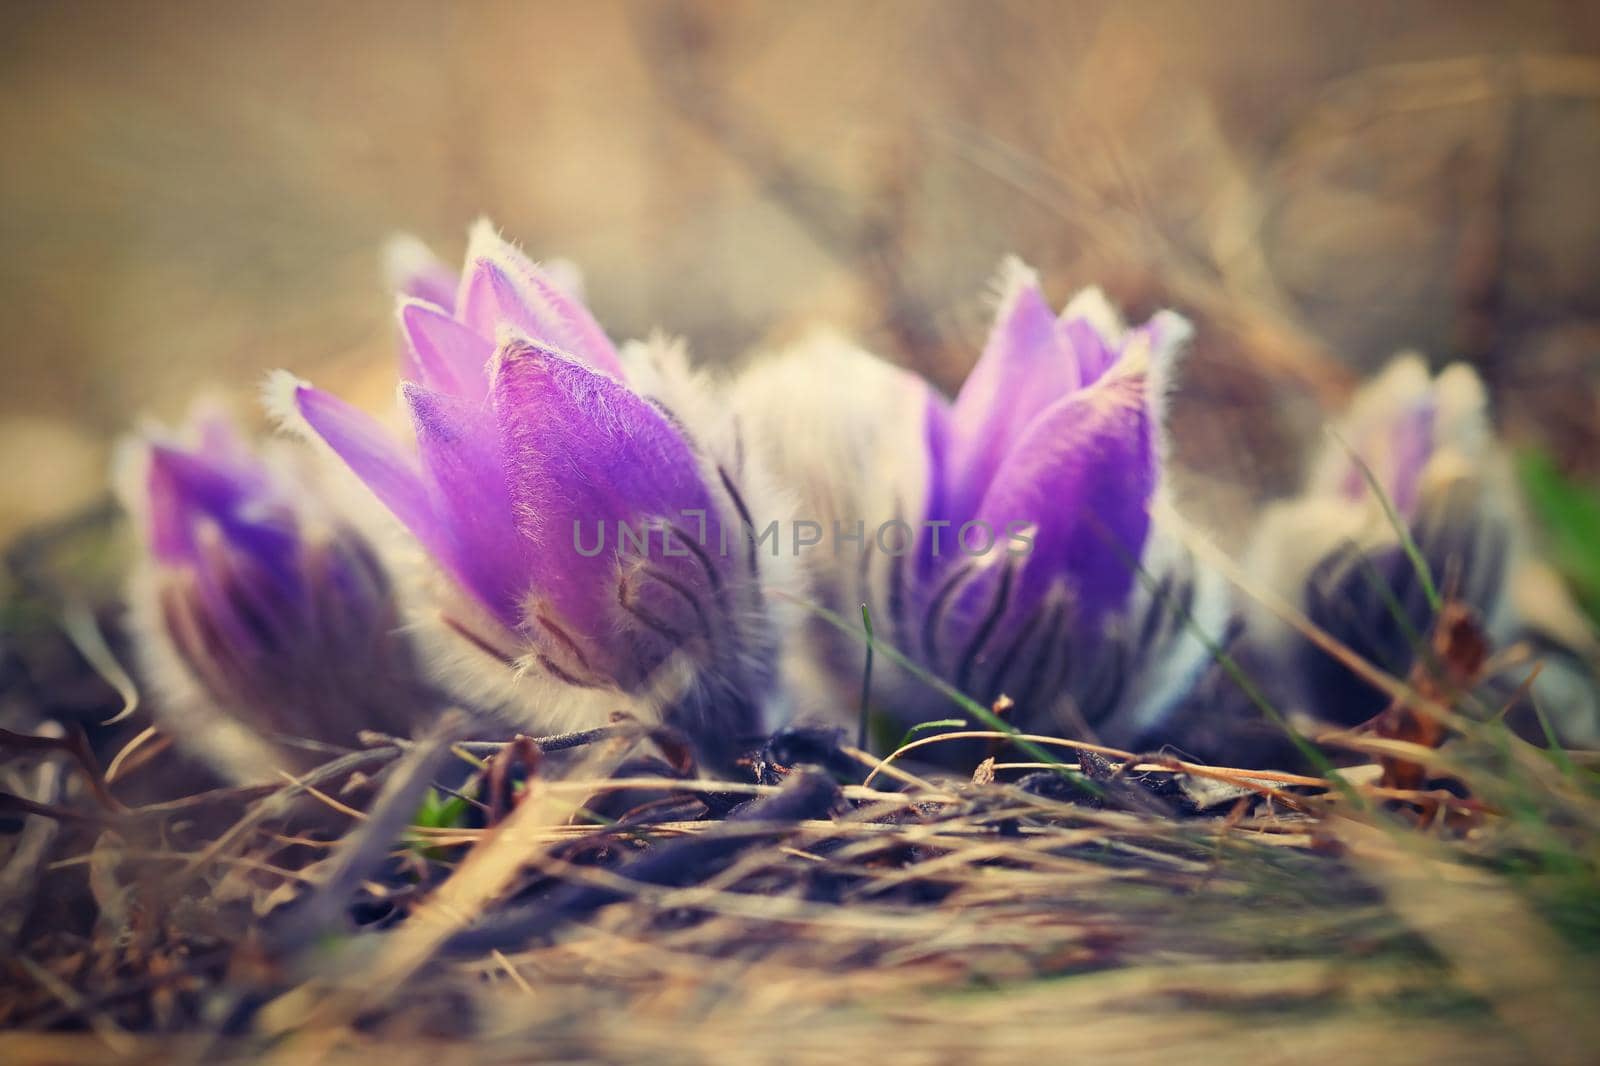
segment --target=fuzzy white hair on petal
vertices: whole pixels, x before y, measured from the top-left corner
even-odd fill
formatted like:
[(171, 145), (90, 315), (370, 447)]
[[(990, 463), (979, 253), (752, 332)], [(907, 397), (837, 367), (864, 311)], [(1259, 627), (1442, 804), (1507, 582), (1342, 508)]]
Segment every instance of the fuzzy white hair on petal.
[(424, 671), (466, 709), (536, 733), (553, 733), (605, 725), (613, 711), (622, 710), (648, 723), (658, 720), (654, 707), (614, 688), (577, 688), (527, 663), (503, 659), (472, 633), (472, 624), (451, 620), (467, 607), (464, 598), (450, 590), (441, 593), (437, 588), (432, 596), (420, 597), (409, 617), (408, 631), (421, 654)]
[(996, 321), (1004, 318), (1025, 289), (1041, 287), (1040, 275), (1017, 255), (1007, 255), (996, 270), (985, 292), (994, 309)]
[(869, 526), (894, 518), (897, 502), (906, 518), (920, 518), (927, 497), (929, 472), (925, 440), (928, 405), (937, 398), (918, 376), (884, 361), (830, 332), (819, 332), (775, 355), (757, 359), (734, 383), (733, 403), (750, 435), (779, 476), (796, 488), (806, 517), (820, 522), (864, 520)]
[[(823, 526), (824, 546), (807, 557), (782, 559), (792, 567), (795, 590), (769, 603), (787, 607), (798, 634), (784, 658), (784, 676), (798, 716), (836, 718), (841, 704), (834, 687), (840, 674), (824, 665), (841, 655), (860, 659), (866, 646), (841, 636), (809, 614), (799, 590), (811, 585), (823, 601), (847, 605), (851, 615), (862, 602), (880, 619), (889, 598), (887, 569), (872, 544), (875, 531), (892, 520), (919, 521), (926, 507), (929, 472), (926, 443), (929, 404), (941, 402), (920, 377), (879, 359), (831, 331), (818, 331), (779, 352), (757, 356), (733, 383), (731, 394), (746, 451), (773, 480), (793, 492), (792, 514)], [(859, 522), (866, 542), (855, 551), (834, 541), (834, 522), (843, 536), (853, 535)], [(886, 662), (877, 669), (881, 679), (897, 676), (898, 671)], [(761, 492), (750, 491), (753, 508)], [(763, 565), (781, 561), (763, 556)]]
[(1121, 343), (1127, 331), (1125, 320), (1099, 286), (1089, 286), (1079, 291), (1069, 302), (1059, 317), (1062, 322), (1083, 321), (1088, 323), (1107, 347), (1115, 347)]
[(298, 401), (298, 393), (302, 388), (309, 387), (309, 383), (285, 369), (276, 369), (268, 372), (261, 385), (259, 395), (263, 407), (279, 428), (293, 435), (306, 439), (321, 439), (302, 416)]
[(487, 216), (480, 216), (469, 226), (467, 250), (465, 259), (467, 272), (471, 271), (473, 265), (482, 259), (493, 258), (495, 253), (507, 243), (501, 235), (498, 229)]
[(1187, 354), (1195, 330), (1188, 319), (1176, 312), (1163, 310), (1152, 318), (1143, 336), (1157, 338), (1154, 342), (1145, 340), (1148, 345), (1145, 396), (1148, 414), (1156, 439), (1158, 463), (1165, 464), (1170, 451), (1167, 424), (1167, 409), (1170, 398), (1176, 390), (1176, 374), (1183, 357)]
[(1490, 417), (1488, 395), (1481, 379), (1473, 368), (1463, 363), (1453, 363), (1440, 372), (1433, 384), (1437, 413), (1434, 429), (1434, 438), (1438, 449), (1454, 451), (1469, 461), (1481, 461), (1495, 448), (1495, 439)]

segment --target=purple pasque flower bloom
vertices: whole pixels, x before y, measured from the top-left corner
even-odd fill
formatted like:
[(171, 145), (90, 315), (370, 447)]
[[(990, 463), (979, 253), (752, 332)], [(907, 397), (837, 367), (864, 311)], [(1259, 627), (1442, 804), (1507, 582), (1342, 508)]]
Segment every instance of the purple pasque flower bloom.
[[(742, 403), (773, 425), (793, 427), (763, 437), (777, 467), (826, 519), (867, 520), (864, 551), (824, 554), (818, 585), (830, 606), (853, 612), (858, 602), (871, 605), (878, 635), (926, 670), (985, 703), (1006, 694), (1017, 704), (1018, 721), (1131, 741), (1152, 729), (1204, 660), (1204, 645), (1190, 634), (1180, 606), (1200, 625), (1215, 628), (1224, 607), (1220, 584), (1199, 571), (1152, 516), (1164, 462), (1163, 406), (1172, 363), (1190, 333), (1186, 321), (1167, 311), (1130, 330), (1096, 289), (1079, 294), (1060, 316), (1050, 309), (1035, 274), (1014, 261), (1003, 270), (999, 313), (982, 355), (952, 403), (919, 380), (830, 340), (752, 370), (741, 385)], [(882, 708), (912, 719), (948, 713), (948, 701), (912, 678), (887, 669)], [(814, 454), (786, 443), (801, 421), (823, 420), (832, 439)], [(819, 378), (843, 383), (822, 396), (792, 383), (809, 363)], [(834, 644), (828, 654), (848, 677), (861, 658)], [(851, 491), (831, 486), (842, 477), (856, 485)]]
[(199, 408), (179, 435), (153, 429), (120, 444), (115, 481), (143, 548), (130, 578), (129, 608), (142, 671), (156, 687), (155, 712), (175, 740), (234, 780), (270, 780), (276, 770), (314, 763), (320, 756), (286, 743), (296, 738), (353, 746), (361, 729), (405, 732), (434, 702), (420, 682), (408, 641), (401, 634), (390, 580), (366, 540), (315, 491), (315, 478), (286, 455), (256, 453), (221, 410)]
[[(1373, 666), (1404, 680), (1416, 662), (1416, 643), (1431, 631), (1434, 612), (1427, 589), (1474, 607), (1494, 645), (1526, 640), (1541, 648), (1546, 666), (1533, 689), (1568, 743), (1600, 741), (1600, 725), (1592, 679), (1581, 662), (1600, 647), (1554, 575), (1532, 554), (1512, 472), (1490, 422), (1488, 397), (1473, 369), (1456, 363), (1434, 376), (1420, 356), (1405, 353), (1354, 395), (1331, 440), (1320, 449), (1300, 495), (1267, 508), (1253, 538), (1247, 561), (1251, 575)], [(1249, 639), (1272, 656), (1292, 698), (1318, 718), (1345, 726), (1365, 721), (1385, 708), (1390, 698), (1258, 604), (1249, 613)], [(1397, 522), (1415, 544), (1428, 574), (1426, 581), (1405, 549)], [(1521, 677), (1500, 686), (1506, 696)]]
[(415, 441), (395, 440), (368, 416), (323, 391), (285, 377), (279, 380), (277, 404), (333, 450), (412, 536), (447, 580), (431, 590), (420, 613), (440, 677), (469, 703), (501, 709), (542, 729), (600, 722), (618, 709), (684, 726), (714, 750), (762, 727), (773, 706), (770, 681), (776, 646), (773, 618), (763, 595), (764, 573), (741, 524), (751, 472), (728, 447), (703, 384), (685, 369), (680, 352), (666, 345), (630, 346), (627, 362), (574, 294), (571, 281), (548, 274), (480, 223), (471, 238), (466, 269), (451, 294), (436, 269), (413, 253), (398, 307), (405, 354), (400, 399)]

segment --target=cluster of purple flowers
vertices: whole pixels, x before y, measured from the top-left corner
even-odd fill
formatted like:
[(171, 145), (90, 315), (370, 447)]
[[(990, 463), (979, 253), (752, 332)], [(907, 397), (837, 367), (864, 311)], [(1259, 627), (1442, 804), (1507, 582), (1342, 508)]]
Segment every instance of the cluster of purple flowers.
[[(1008, 697), (1016, 724), (1133, 744), (1158, 735), (1240, 613), (1223, 581), (1196, 563), (1164, 491), (1165, 407), (1190, 325), (1171, 311), (1129, 327), (1097, 289), (1084, 290), (1057, 315), (1033, 272), (1014, 262), (1003, 269), (997, 318), (978, 361), (952, 402), (919, 378), (823, 334), (726, 381), (692, 370), (681, 347), (660, 340), (616, 346), (585, 306), (573, 270), (539, 266), (480, 223), (459, 276), (413, 241), (396, 244), (402, 430), (283, 372), (267, 388), (273, 413), (332, 461), (317, 471), (253, 452), (215, 415), (198, 419), (188, 439), (148, 433), (128, 446), (120, 488), (147, 545), (131, 597), (147, 671), (162, 681), (170, 728), (212, 757), (242, 778), (281, 760), (285, 734), (349, 743), (360, 729), (404, 729), (450, 701), (541, 731), (596, 724), (619, 712), (680, 728), (716, 763), (788, 720), (853, 716), (866, 644), (817, 617), (870, 613), (877, 643), (898, 650), (869, 696), (878, 712), (905, 724), (949, 713), (947, 685), (987, 704)], [(1461, 567), (1463, 594), (1496, 619), (1516, 617), (1504, 590), (1521, 552), (1508, 494), (1475, 474), (1496, 451), (1471, 371), (1455, 367), (1433, 382), (1418, 361), (1403, 361), (1351, 409), (1352, 445), (1430, 552)], [(1404, 586), (1403, 555), (1371, 514), (1367, 476), (1336, 454), (1320, 463), (1303, 497), (1269, 514), (1253, 554), (1262, 577), (1320, 614), (1356, 607), (1381, 630), (1381, 610), (1349, 592), (1355, 557)], [(870, 534), (846, 534), (853, 551), (789, 552), (769, 532), (782, 528), (908, 531), (895, 550)], [(1376, 658), (1404, 658), (1381, 634), (1361, 647)], [(1425, 628), (1424, 608), (1405, 587), (1400, 597)], [(1262, 624), (1265, 643), (1294, 644)]]

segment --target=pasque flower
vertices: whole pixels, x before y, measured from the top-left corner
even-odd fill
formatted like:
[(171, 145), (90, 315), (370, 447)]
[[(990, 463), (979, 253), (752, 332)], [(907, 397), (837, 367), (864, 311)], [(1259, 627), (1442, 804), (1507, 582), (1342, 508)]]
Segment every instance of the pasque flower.
[[(1300, 496), (1272, 506), (1262, 517), (1247, 558), (1252, 575), (1351, 650), (1395, 678), (1407, 678), (1434, 619), (1433, 598), (1442, 595), (1473, 607), (1495, 645), (1527, 640), (1541, 647), (1547, 662), (1533, 693), (1549, 708), (1564, 739), (1577, 744), (1598, 740), (1593, 688), (1580, 661), (1595, 650), (1593, 635), (1547, 568), (1532, 555), (1510, 466), (1491, 426), (1486, 391), (1472, 368), (1458, 363), (1433, 376), (1419, 355), (1400, 356), (1355, 395), (1341, 422), (1317, 455)], [(1348, 726), (1381, 712), (1389, 698), (1259, 605), (1250, 612), (1249, 637), (1277, 658), (1277, 670), (1300, 705), (1324, 720)], [(1421, 569), (1405, 548), (1402, 527), (1419, 552)]]
[(761, 728), (773, 702), (770, 685), (776, 637), (762, 585), (778, 577), (776, 561), (757, 559), (746, 539), (747, 487), (761, 483), (734, 448), (706, 384), (687, 372), (680, 352), (666, 344), (633, 345), (621, 354), (572, 291), (573, 283), (542, 270), (481, 223), (472, 234), (465, 271), (452, 289), (440, 268), (413, 245), (401, 245), (399, 314), (404, 354), (400, 399), (415, 441), (393, 439), (373, 419), (329, 394), (283, 376), (274, 402), (333, 450), (410, 534), (444, 579), (427, 591), (419, 616), (442, 678), (469, 703), (492, 706), (545, 730), (599, 721), (618, 709), (683, 725), (714, 747)]
[(115, 480), (121, 500), (133, 520), (142, 550), (131, 576), (129, 601), (141, 670), (158, 689), (157, 712), (175, 740), (234, 780), (269, 780), (275, 771), (326, 758), (291, 743), (296, 739), (354, 746), (362, 729), (405, 733), (433, 704), (402, 633), (389, 578), (365, 539), (316, 492), (314, 476), (287, 454), (254, 452), (221, 409), (199, 409), (180, 434), (153, 429), (121, 443)]
[[(1151, 516), (1162, 481), (1164, 398), (1174, 360), (1189, 334), (1187, 322), (1169, 311), (1128, 329), (1098, 290), (1083, 291), (1059, 316), (1048, 306), (1036, 276), (1017, 262), (1003, 271), (998, 316), (980, 358), (952, 403), (910, 374), (893, 369), (836, 340), (824, 339), (750, 370), (738, 389), (744, 414), (767, 425), (761, 439), (776, 466), (825, 520), (867, 526), (860, 552), (823, 553), (819, 582), (824, 596), (839, 610), (869, 603), (879, 635), (928, 671), (983, 702), (1009, 695), (1022, 722), (1090, 731), (1122, 743), (1146, 736), (1204, 659), (1190, 625), (1215, 628), (1224, 605), (1219, 584), (1202, 575)], [(890, 713), (923, 718), (949, 709), (928, 687), (886, 670), (891, 680), (879, 702)], [(847, 676), (861, 660), (834, 641), (827, 653)], [(800, 387), (807, 375), (828, 387)]]

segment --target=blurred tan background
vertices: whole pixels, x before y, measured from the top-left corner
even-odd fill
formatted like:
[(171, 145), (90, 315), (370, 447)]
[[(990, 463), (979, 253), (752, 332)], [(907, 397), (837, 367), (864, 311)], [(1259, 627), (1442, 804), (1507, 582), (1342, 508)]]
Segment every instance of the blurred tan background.
[(1036, 3), (6, 4), (0, 20), (0, 533), (80, 504), (100, 492), (106, 440), (145, 413), (174, 417), (200, 384), (248, 389), (279, 364), (382, 403), (392, 335), (377, 253), (390, 232), (409, 228), (455, 260), (472, 218), (486, 213), (536, 257), (567, 256), (584, 266), (592, 304), (614, 337), (677, 332), (706, 360), (732, 362), (823, 317), (952, 387), (971, 362), (986, 326), (985, 290), (1002, 255), (1015, 251), (1043, 269), (1055, 300), (1098, 280), (1139, 314), (1169, 303), (1196, 317), (1202, 334), (1176, 408), (1178, 449), (1210, 510), (1293, 483), (1301, 445), (1352, 379), (1403, 346), (1480, 365), (1511, 435), (1550, 444), (1569, 467), (1600, 467), (1600, 4), (1306, 3), (1262, 2)]

